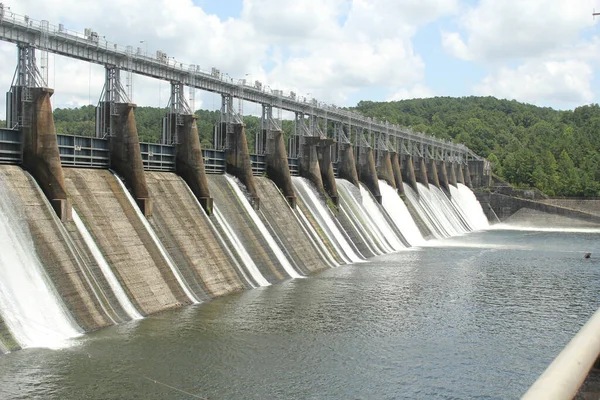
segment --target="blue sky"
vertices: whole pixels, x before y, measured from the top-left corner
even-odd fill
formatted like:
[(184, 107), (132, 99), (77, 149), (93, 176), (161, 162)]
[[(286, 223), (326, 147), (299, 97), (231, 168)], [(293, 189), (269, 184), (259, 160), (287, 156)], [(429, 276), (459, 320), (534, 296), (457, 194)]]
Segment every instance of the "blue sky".
[[(260, 80), (263, 85), (342, 106), (351, 106), (362, 100), (384, 101), (418, 97), (488, 95), (563, 109), (568, 109), (598, 101), (598, 68), (600, 64), (600, 41), (597, 36), (597, 23), (590, 16), (594, 7), (600, 9), (600, 0), (503, 0), (295, 0), (106, 0), (102, 2), (87, 0), (9, 0), (4, 2), (12, 11), (80, 31), (89, 26), (112, 42), (146, 48), (151, 54), (160, 49), (185, 64), (196, 64), (207, 70), (214, 66), (236, 79)], [(50, 55), (49, 85), (55, 89), (54, 107), (68, 107), (97, 102), (103, 83), (103, 68)], [(169, 84), (136, 76), (133, 88), (133, 100), (140, 105), (167, 105)], [(213, 95), (197, 91), (195, 95), (197, 108), (211, 108), (220, 101)], [(14, 63), (0, 65), (0, 83), (8, 87), (14, 71)], [(0, 43), (2, 59), (15, 59), (15, 45)]]

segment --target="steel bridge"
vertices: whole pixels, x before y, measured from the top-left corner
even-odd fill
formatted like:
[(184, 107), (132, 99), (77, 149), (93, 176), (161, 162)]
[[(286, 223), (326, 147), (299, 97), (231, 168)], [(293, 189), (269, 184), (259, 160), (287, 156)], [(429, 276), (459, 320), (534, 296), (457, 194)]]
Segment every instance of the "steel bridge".
[[(296, 114), (296, 136), (326, 136), (329, 124), (334, 125), (334, 138), (339, 142), (352, 143), (356, 146), (372, 147), (376, 150), (390, 151), (446, 161), (464, 163), (471, 159), (484, 160), (465, 146), (435, 138), (353, 112), (312, 99), (300, 98), (293, 92), (286, 94), (279, 90), (273, 90), (257, 81), (252, 84), (242, 80), (236, 82), (215, 68), (208, 73), (196, 65), (186, 65), (176, 61), (160, 50), (152, 56), (130, 46), (121, 46), (107, 41), (89, 28), (83, 34), (66, 29), (62, 24), (57, 26), (12, 13), (0, 3), (0, 40), (17, 44), (20, 49), (36, 49), (42, 52), (41, 62), (42, 76), (47, 73), (47, 52), (106, 66), (107, 72), (107, 92), (109, 79), (115, 71), (126, 71), (128, 86), (131, 91), (130, 79), (133, 73), (171, 82), (180, 93), (182, 85), (220, 94), (222, 98), (222, 110), (229, 115), (227, 123), (240, 122), (240, 117), (233, 108), (233, 99), (258, 103), (263, 106), (262, 131), (280, 130), (279, 121), (273, 117), (273, 109), (290, 111)], [(115, 101), (107, 97), (104, 101)], [(171, 107), (177, 112), (176, 104)], [(120, 98), (128, 98), (126, 93)], [(325, 135), (321, 129), (325, 125)]]

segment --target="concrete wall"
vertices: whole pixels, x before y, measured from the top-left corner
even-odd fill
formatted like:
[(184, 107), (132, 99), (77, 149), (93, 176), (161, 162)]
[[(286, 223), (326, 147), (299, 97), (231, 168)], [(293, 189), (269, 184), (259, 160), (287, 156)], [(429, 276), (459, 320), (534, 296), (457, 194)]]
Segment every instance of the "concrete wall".
[(429, 185), (428, 177), (428, 173), (425, 161), (423, 158), (419, 157), (415, 159), (414, 158), (413, 164), (415, 169), (416, 181), (428, 187)]
[(473, 188), (469, 166), (470, 165), (466, 164), (465, 163), (463, 171), (464, 183), (467, 187), (472, 188)]
[(570, 199), (566, 198), (564, 199), (551, 199), (539, 200), (544, 203), (557, 206), (571, 209), (588, 213), (596, 215), (600, 215), (600, 199), (595, 198), (593, 199)]
[(468, 160), (468, 166), (472, 187), (490, 187), (492, 184), (492, 179), (491, 172), (489, 164), (486, 160), (478, 161), (480, 160)]
[(129, 103), (118, 103), (116, 106), (116, 115), (112, 115), (111, 119), (114, 129), (114, 136), (110, 137), (109, 145), (110, 151), (110, 167), (120, 175), (124, 180), (126, 185), (131, 192), (143, 213), (149, 217), (152, 213), (152, 206), (145, 177), (140, 149), (137, 129), (134, 114), (134, 109), (136, 105)]
[(271, 150), (267, 152), (266, 160), (267, 166), (267, 175), (276, 185), (281, 191), (292, 208), (295, 208), (296, 204), (296, 198), (289, 168), (287, 152), (286, 152), (283, 133), (282, 131), (270, 132), (271, 136), (268, 140), (267, 148)]
[(71, 204), (67, 197), (63, 172), (61, 165), (55, 128), (53, 118), (50, 98), (53, 93), (53, 89), (43, 88), (30, 89), (32, 96), (32, 103), (26, 103), (25, 117), (31, 115), (31, 123), (29, 127), (23, 127), (23, 166), (36, 180), (52, 205), (58, 216), (64, 222), (71, 219)]
[(432, 184), (437, 187), (440, 188), (440, 182), (438, 177), (438, 173), (436, 161), (433, 159), (428, 159), (426, 162), (427, 174), (427, 178), (429, 183)]
[(339, 205), (339, 198), (331, 156), (331, 148), (333, 144), (333, 139), (321, 139), (317, 146), (317, 154), (321, 176), (325, 191), (336, 206)]
[(178, 143), (176, 149), (176, 173), (181, 176), (190, 188), (201, 205), (208, 215), (212, 214), (213, 201), (209, 192), (202, 152), (197, 129), (197, 117), (194, 115), (183, 115), (184, 126), (179, 133)]
[(226, 140), (229, 145), (226, 150), (226, 172), (238, 178), (242, 184), (246, 186), (249, 198), (254, 208), (259, 209), (260, 200), (257, 192), (253, 174), (250, 156), (247, 143), (244, 124), (232, 124), (233, 132), (225, 134), (229, 136)]
[(449, 180), (446, 165), (443, 161), (438, 161), (436, 165), (438, 174), (438, 178), (440, 186), (448, 191), (449, 191)]
[(464, 174), (463, 165), (461, 164), (459, 164), (457, 168), (457, 183), (461, 183), (461, 184), (465, 185), (465, 181)]
[(454, 163), (447, 163), (446, 165), (446, 169), (448, 173), (449, 184), (453, 185), (453, 186), (457, 187), (458, 182), (457, 179), (457, 167), (456, 163), (452, 162)]
[(372, 149), (367, 147), (359, 147), (357, 151), (359, 151), (358, 158), (358, 177), (360, 181), (365, 184), (365, 185), (373, 195), (377, 201), (381, 204), (382, 198), (380, 191), (373, 153)]

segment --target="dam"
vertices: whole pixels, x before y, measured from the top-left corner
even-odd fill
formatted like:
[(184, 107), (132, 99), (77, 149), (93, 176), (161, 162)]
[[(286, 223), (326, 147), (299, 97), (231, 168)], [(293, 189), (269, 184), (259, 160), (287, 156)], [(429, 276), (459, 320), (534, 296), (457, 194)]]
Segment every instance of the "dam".
[[(2, 39), (18, 43), (17, 79), (8, 91), (7, 127), (0, 130), (0, 353), (0, 384), (7, 397), (34, 396), (72, 399), (90, 391), (96, 398), (170, 398), (192, 393), (212, 398), (389, 397), (403, 391), (411, 398), (458, 397), (452, 371), (470, 376), (468, 394), (486, 393), (489, 378), (471, 371), (479, 354), (489, 355), (484, 365), (500, 365), (493, 371), (513, 379), (508, 366), (485, 352), (496, 345), (513, 356), (520, 350), (539, 367), (546, 360), (522, 348), (503, 348), (495, 339), (537, 330), (525, 317), (540, 310), (542, 320), (558, 326), (549, 303), (568, 315), (582, 316), (593, 293), (583, 282), (599, 279), (592, 270), (582, 272), (556, 249), (563, 238), (554, 231), (542, 235), (490, 229), (492, 203), (473, 191), (491, 185), (490, 164), (466, 148), (341, 110), (263, 90), (255, 84), (239, 92), (217, 72), (206, 75), (138, 54), (96, 46), (97, 35), (74, 35), (61, 29), (26, 23), (1, 11)], [(66, 54), (84, 48), (89, 61), (106, 64), (106, 84), (96, 113), (96, 136), (57, 135), (53, 123), (51, 97), (53, 93), (36, 70), (36, 50)], [(134, 105), (121, 85), (120, 72), (145, 74), (172, 82), (172, 93), (160, 143), (139, 142)], [(212, 148), (201, 148), (195, 118), (181, 91), (186, 84), (222, 95), (221, 121), (215, 127)], [(264, 112), (253, 150), (234, 101), (260, 102)], [(561, 289), (573, 297), (576, 310), (561, 296), (552, 295), (558, 283), (533, 267), (536, 259), (555, 260), (553, 274), (568, 279)], [(573, 233), (569, 243), (586, 243), (586, 251), (598, 252), (594, 230)], [(294, 133), (286, 137), (276, 116), (277, 108), (295, 113)], [(493, 316), (515, 313), (515, 325), (502, 326)], [(419, 392), (423, 380), (439, 392)], [(488, 269), (475, 268), (483, 257), (491, 262)], [(467, 361), (449, 356), (453, 352), (467, 354)], [(507, 249), (504, 243), (520, 243), (518, 249)], [(534, 253), (524, 262), (520, 257), (524, 251)], [(468, 332), (477, 332), (475, 340), (466, 339)], [(502, 281), (504, 272), (516, 278)], [(518, 372), (532, 367), (524, 363)]]

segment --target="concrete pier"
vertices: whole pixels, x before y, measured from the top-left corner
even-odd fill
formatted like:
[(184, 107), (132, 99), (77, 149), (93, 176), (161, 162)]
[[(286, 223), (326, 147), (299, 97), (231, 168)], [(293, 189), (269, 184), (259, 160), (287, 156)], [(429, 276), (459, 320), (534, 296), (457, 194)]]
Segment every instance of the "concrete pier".
[(399, 157), (398, 153), (394, 152), (390, 153), (390, 157), (392, 168), (394, 178), (397, 190), (400, 195), (405, 195), (403, 183), (402, 170), (400, 166)]
[(393, 168), (391, 160), (390, 152), (386, 151), (382, 151), (382, 153), (379, 164), (377, 169), (377, 173), (378, 179), (384, 180), (391, 186), (396, 189), (397, 189), (396, 181), (394, 175)]
[(429, 183), (434, 185), (439, 188), (440, 188), (440, 182), (438, 176), (438, 172), (437, 167), (436, 160), (432, 159), (428, 159), (426, 162), (427, 174), (428, 181)]
[(31, 88), (32, 102), (26, 103), (25, 118), (30, 115), (31, 123), (22, 128), (23, 138), (23, 166), (36, 180), (53, 207), (61, 221), (65, 222), (71, 220), (71, 203), (67, 196), (65, 183), (60, 158), (50, 98), (54, 91), (48, 88)]
[[(429, 187), (429, 184), (426, 164), (424, 158), (420, 157), (417, 161), (418, 168), (416, 165), (415, 167), (416, 181), (428, 187)], [(413, 165), (415, 165), (414, 163), (413, 161)]]
[(118, 103), (116, 106), (116, 115), (110, 115), (114, 130), (114, 136), (110, 137), (109, 145), (110, 153), (110, 167), (119, 175), (124, 179), (126, 185), (131, 192), (141, 210), (146, 217), (152, 215), (152, 203), (149, 197), (148, 189), (145, 177), (140, 149), (137, 129), (134, 114), (135, 104), (129, 103)]
[(416, 175), (412, 156), (408, 155), (404, 155), (401, 160), (402, 164), (401, 165), (401, 169), (403, 181), (407, 182), (413, 189), (414, 191), (418, 193)]
[(465, 181), (464, 174), (463, 166), (462, 164), (458, 164), (457, 173), (457, 183), (461, 183), (461, 184), (465, 185)]
[(331, 148), (334, 142), (333, 139), (328, 138), (326, 139), (321, 139), (317, 146), (317, 154), (321, 176), (325, 191), (329, 196), (333, 203), (337, 206), (339, 205), (339, 198), (331, 156)]
[(368, 147), (360, 147), (358, 156), (358, 177), (360, 182), (364, 183), (375, 198), (380, 205), (382, 201), (382, 196), (380, 192), (376, 168), (372, 149)]
[(464, 179), (465, 183), (464, 183), (467, 187), (471, 188), (473, 187), (472, 184), (470, 171), (469, 166), (468, 164), (465, 164), (463, 172)]
[(357, 187), (359, 187), (359, 181), (357, 172), (353, 147), (350, 143), (339, 143), (340, 149), (341, 147), (340, 161), (338, 165), (338, 174), (340, 179), (344, 179), (349, 181)]
[(456, 171), (457, 167), (456, 163), (453, 162), (448, 164), (449, 166), (450, 167), (446, 169), (449, 170), (449, 183), (454, 186), (457, 187), (457, 182), (458, 184), (457, 177), (457, 173)]
[(197, 127), (197, 116), (193, 115), (183, 115), (183, 128), (179, 131), (178, 143), (176, 149), (176, 173), (182, 177), (192, 191), (194, 195), (208, 215), (212, 215), (213, 200), (210, 196), (203, 158)]
[(441, 187), (449, 192), (449, 180), (446, 165), (443, 161), (439, 161), (438, 163), (437, 161), (437, 170), (439, 183)]
[(302, 154), (299, 158), (299, 172), (301, 176), (309, 180), (324, 197), (325, 193), (317, 152), (317, 147), (321, 139), (318, 137), (312, 137), (308, 136), (303, 138), (304, 140), (304, 144), (302, 144)]
[(227, 134), (228, 137), (226, 141), (229, 145), (226, 150), (226, 172), (238, 178), (242, 184), (246, 186), (248, 193), (249, 200), (255, 209), (259, 209), (260, 200), (257, 192), (253, 174), (250, 156), (247, 143), (244, 124), (232, 124), (233, 132)]
[(288, 159), (285, 147), (284, 139), (282, 131), (271, 132), (272, 137), (268, 139), (271, 142), (266, 145), (271, 151), (267, 152), (266, 160), (267, 164), (267, 175), (276, 185), (281, 191), (292, 208), (296, 208), (296, 198), (289, 168)]
[(492, 186), (492, 177), (489, 162), (485, 160), (469, 160), (467, 164), (469, 168), (470, 175), (471, 181), (473, 187), (488, 187)]

